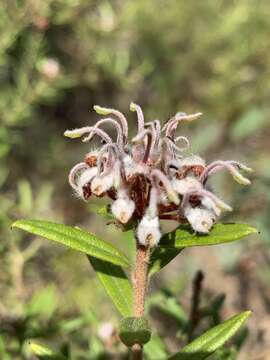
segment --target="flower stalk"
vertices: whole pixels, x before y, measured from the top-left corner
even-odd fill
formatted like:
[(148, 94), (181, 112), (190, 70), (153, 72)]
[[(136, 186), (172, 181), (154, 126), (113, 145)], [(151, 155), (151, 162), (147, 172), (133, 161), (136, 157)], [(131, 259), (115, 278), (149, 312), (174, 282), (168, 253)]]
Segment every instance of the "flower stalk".
[[(140, 322), (144, 314), (146, 293), (148, 288), (148, 273), (151, 251), (158, 245), (162, 235), (160, 220), (176, 220), (179, 224), (186, 223), (197, 233), (208, 234), (214, 224), (223, 211), (232, 211), (231, 207), (212, 192), (207, 186), (209, 178), (218, 171), (227, 170), (237, 182), (243, 185), (249, 185), (250, 181), (239, 172), (251, 172), (250, 168), (234, 160), (227, 161), (221, 160), (208, 164), (199, 156), (186, 154), (190, 143), (185, 136), (176, 136), (178, 125), (198, 119), (203, 114), (197, 113), (189, 115), (179, 112), (168, 120), (164, 126), (157, 120), (145, 122), (143, 111), (139, 105), (132, 102), (129, 109), (137, 114), (137, 133), (132, 139), (128, 140), (128, 123), (125, 115), (117, 110), (96, 105), (94, 109), (99, 115), (108, 116), (100, 120), (93, 126), (88, 126), (78, 129), (65, 131), (65, 136), (73, 139), (82, 137), (82, 142), (89, 142), (97, 137), (101, 139), (102, 143), (99, 149), (93, 150), (86, 154), (84, 160), (73, 167), (69, 176), (69, 182), (78, 197), (88, 201), (91, 196), (102, 197), (106, 196), (112, 200), (111, 212), (115, 219), (115, 223), (123, 228), (132, 225), (135, 229), (137, 247), (135, 268), (133, 273), (134, 303), (133, 315), (136, 321)], [(143, 358), (143, 344), (135, 337), (131, 350), (133, 360), (139, 360)], [(116, 132), (116, 139), (99, 127), (111, 125)]]
[[(151, 252), (151, 248), (149, 245), (145, 246), (141, 245), (137, 241), (136, 257), (135, 270), (133, 276), (134, 301), (133, 308), (133, 313), (134, 317), (143, 317), (145, 308), (145, 301), (148, 288), (148, 271), (150, 259)], [(134, 344), (131, 349), (132, 356), (132, 360), (139, 360), (143, 359), (143, 344)]]
[(150, 246), (145, 246), (138, 244), (136, 254), (136, 260), (135, 269), (133, 277), (134, 293), (134, 308), (133, 312), (135, 317), (141, 317), (144, 315), (145, 301), (147, 291), (148, 287), (148, 270), (151, 250)]

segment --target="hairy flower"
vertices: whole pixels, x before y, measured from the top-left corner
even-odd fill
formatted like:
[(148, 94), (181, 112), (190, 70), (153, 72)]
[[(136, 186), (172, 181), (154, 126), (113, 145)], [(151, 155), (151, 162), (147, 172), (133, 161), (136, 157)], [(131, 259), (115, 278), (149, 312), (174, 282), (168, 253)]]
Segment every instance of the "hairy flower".
[[(99, 197), (106, 196), (113, 200), (111, 207), (111, 211), (117, 222), (124, 225), (133, 220), (137, 225), (137, 238), (140, 245), (156, 246), (161, 238), (160, 219), (172, 219), (183, 223), (187, 222), (198, 233), (208, 233), (223, 211), (232, 211), (231, 207), (206, 188), (206, 184), (210, 176), (223, 169), (227, 170), (238, 183), (245, 185), (251, 184), (249, 180), (239, 172), (251, 172), (252, 170), (239, 162), (217, 160), (207, 166), (203, 159), (197, 155), (185, 156), (184, 152), (189, 146), (189, 140), (182, 136), (176, 137), (177, 127), (182, 121), (192, 121), (197, 119), (203, 114), (197, 113), (189, 115), (180, 112), (167, 121), (162, 129), (160, 122), (156, 120), (145, 123), (143, 112), (139, 105), (132, 102), (129, 109), (137, 114), (137, 133), (129, 142), (128, 135), (128, 123), (126, 117), (117, 110), (95, 105), (94, 109), (99, 115), (107, 116), (100, 120), (93, 126), (88, 126), (78, 129), (65, 131), (65, 136), (72, 138), (84, 137), (83, 142), (90, 142), (94, 137), (99, 137), (102, 143), (99, 149), (87, 153), (83, 161), (73, 167), (69, 176), (69, 181), (77, 196), (86, 201), (93, 195)], [(115, 140), (102, 128), (106, 125), (111, 125), (117, 134)]]

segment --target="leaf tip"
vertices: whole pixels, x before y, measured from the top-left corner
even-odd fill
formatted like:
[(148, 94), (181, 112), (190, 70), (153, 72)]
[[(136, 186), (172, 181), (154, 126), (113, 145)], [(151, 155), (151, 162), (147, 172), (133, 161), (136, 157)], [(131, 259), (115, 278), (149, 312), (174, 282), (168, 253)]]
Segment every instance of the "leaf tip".
[(35, 355), (40, 356), (44, 355), (46, 353), (46, 349), (48, 352), (48, 349), (47, 349), (42, 345), (41, 344), (29, 341), (28, 343), (31, 350)]
[(242, 326), (242, 324), (244, 324), (248, 318), (252, 315), (252, 311), (251, 310), (247, 310), (245, 311), (244, 311), (240, 313), (237, 315), (235, 315), (235, 318), (237, 318), (240, 326)]
[(253, 312), (251, 310), (247, 310), (242, 313), (244, 318), (246, 319), (250, 316), (251, 316)]
[(20, 220), (17, 220), (10, 225), (11, 230), (13, 230), (13, 228), (18, 228), (19, 226)]
[(260, 234), (260, 232), (257, 228), (250, 226), (248, 228), (249, 234)]

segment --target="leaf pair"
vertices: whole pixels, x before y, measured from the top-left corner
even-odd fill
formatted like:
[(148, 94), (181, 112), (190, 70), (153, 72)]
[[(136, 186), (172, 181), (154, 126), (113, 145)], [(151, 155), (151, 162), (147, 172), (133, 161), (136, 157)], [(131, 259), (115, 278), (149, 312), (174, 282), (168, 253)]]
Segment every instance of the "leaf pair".
[[(96, 272), (99, 279), (118, 310), (124, 316), (132, 316), (132, 289), (127, 276), (121, 266), (125, 267), (129, 266), (129, 261), (123, 253), (110, 244), (98, 238), (94, 235), (84, 230), (68, 226), (47, 221), (35, 220), (19, 220), (14, 223), (12, 227), (16, 227), (36, 235), (39, 235), (67, 246), (73, 249), (87, 254), (89, 260)], [(153, 275), (165, 266), (179, 254), (185, 247), (196, 246), (203, 246), (217, 244), (234, 241), (256, 232), (256, 229), (244, 224), (216, 224), (208, 235), (199, 235), (193, 232), (188, 228), (179, 227), (174, 231), (163, 236), (158, 247), (153, 252), (149, 269), (149, 275)]]
[[(35, 220), (22, 220), (14, 223), (13, 226), (34, 234), (42, 236), (65, 245), (71, 248), (86, 254), (98, 277), (120, 313), (125, 317), (131, 316), (132, 312), (132, 288), (126, 274), (121, 266), (129, 266), (129, 262), (125, 255), (110, 244), (81, 229), (45, 221)], [(180, 227), (173, 232), (166, 235), (161, 239), (160, 246), (156, 248), (151, 257), (150, 271), (150, 275), (152, 275), (166, 265), (182, 251), (185, 247), (210, 245), (223, 243), (237, 240), (243, 237), (256, 232), (256, 229), (243, 224), (216, 224), (209, 235), (202, 236), (191, 232), (188, 228)], [(186, 346), (178, 353), (170, 357), (169, 360), (200, 360), (206, 358), (225, 343), (238, 329), (250, 314), (250, 312), (244, 312), (235, 316), (221, 324), (211, 329), (194, 341)], [(36, 344), (31, 347), (36, 355), (41, 359), (63, 359), (62, 355), (56, 354), (49, 349), (40, 345)]]
[[(84, 230), (68, 226), (47, 221), (37, 220), (20, 220), (15, 222), (12, 226), (57, 242), (65, 245), (73, 249), (107, 262), (125, 267), (129, 265), (129, 261), (123, 253), (110, 244), (98, 238), (94, 235)], [(201, 235), (194, 233), (189, 227), (179, 227), (174, 231), (163, 236), (158, 247), (157, 247), (152, 255), (151, 271), (154, 273), (162, 268), (172, 259), (179, 254), (182, 249), (186, 247), (197, 246), (203, 246), (219, 244), (238, 240), (257, 231), (256, 229), (245, 224), (216, 224), (208, 235)]]

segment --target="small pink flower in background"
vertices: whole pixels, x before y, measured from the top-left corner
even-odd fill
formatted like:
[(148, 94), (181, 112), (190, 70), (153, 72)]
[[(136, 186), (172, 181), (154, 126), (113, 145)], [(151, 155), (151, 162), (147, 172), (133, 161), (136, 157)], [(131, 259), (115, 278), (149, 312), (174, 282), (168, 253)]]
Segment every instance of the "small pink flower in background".
[(47, 59), (43, 59), (40, 64), (39, 67), (40, 72), (49, 80), (53, 80), (57, 78), (60, 72), (60, 65), (58, 61), (52, 58), (45, 58)]

